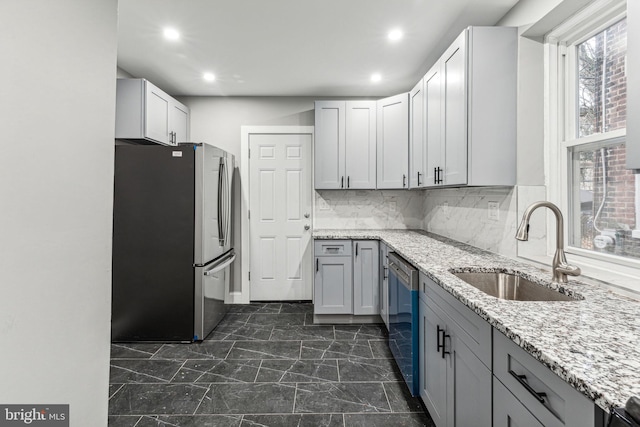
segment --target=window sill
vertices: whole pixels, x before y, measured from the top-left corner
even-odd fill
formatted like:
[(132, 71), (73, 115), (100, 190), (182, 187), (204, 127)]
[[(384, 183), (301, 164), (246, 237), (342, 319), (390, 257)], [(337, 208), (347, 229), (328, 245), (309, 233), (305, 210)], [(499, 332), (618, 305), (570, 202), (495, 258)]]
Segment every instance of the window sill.
[[(572, 254), (568, 254), (568, 262), (581, 268), (582, 274), (575, 279), (604, 288), (621, 295), (640, 301), (640, 270), (628, 267), (622, 266), (578, 256)], [(553, 257), (549, 256), (542, 256), (528, 255), (526, 256), (518, 256), (517, 259), (533, 265), (549, 273), (549, 278), (551, 278), (551, 266)], [(613, 267), (617, 271), (612, 271)]]

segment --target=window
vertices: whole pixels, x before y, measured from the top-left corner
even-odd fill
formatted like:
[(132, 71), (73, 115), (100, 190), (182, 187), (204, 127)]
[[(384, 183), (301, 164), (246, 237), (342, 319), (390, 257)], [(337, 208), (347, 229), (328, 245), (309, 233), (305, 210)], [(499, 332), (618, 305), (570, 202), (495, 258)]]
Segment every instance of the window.
[(634, 172), (626, 169), (626, 68), (627, 34), (626, 3), (622, 0), (604, 1), (596, 0), (547, 36), (550, 100), (548, 109), (550, 130), (548, 142), (549, 175), (548, 188), (551, 198), (559, 201), (563, 211), (567, 213), (567, 250), (578, 263), (585, 265), (601, 263), (616, 271), (616, 265), (634, 269), (636, 278), (640, 273), (640, 182)]

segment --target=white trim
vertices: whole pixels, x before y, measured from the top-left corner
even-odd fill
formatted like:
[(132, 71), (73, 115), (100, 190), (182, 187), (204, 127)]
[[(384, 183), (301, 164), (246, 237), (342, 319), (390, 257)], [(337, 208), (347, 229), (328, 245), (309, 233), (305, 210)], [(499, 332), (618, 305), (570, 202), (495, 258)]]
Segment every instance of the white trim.
[[(575, 46), (624, 18), (626, 14), (626, 0), (596, 0), (552, 31), (545, 38), (545, 151), (546, 155), (545, 172), (548, 199), (558, 205), (562, 211), (571, 214), (569, 196), (570, 186), (569, 148), (578, 146), (593, 147), (611, 144), (626, 137), (626, 129), (597, 134), (578, 139), (576, 134), (577, 118), (574, 109), (568, 103), (576, 97), (576, 75), (568, 70), (576, 69), (577, 64)], [(637, 297), (640, 293), (640, 261), (594, 252), (567, 245), (566, 251), (570, 256), (570, 261), (583, 269), (583, 275), (608, 282), (610, 287), (625, 291)], [(555, 220), (548, 215), (547, 226), (547, 256), (549, 260), (555, 248), (555, 241), (548, 236), (555, 236)], [(569, 227), (565, 227), (564, 234), (565, 242), (569, 242)], [(568, 217), (567, 226), (571, 222)]]
[[(240, 291), (231, 293), (231, 303), (250, 303), (250, 283), (248, 277), (250, 265), (250, 246), (249, 223), (248, 214), (250, 206), (249, 202), (250, 180), (249, 136), (253, 134), (300, 134), (311, 135), (312, 141), (311, 157), (312, 169), (311, 173), (312, 197), (312, 211), (315, 212), (315, 196), (313, 179), (314, 175), (313, 170), (314, 148), (314, 126), (241, 126), (241, 158), (239, 172), (240, 170), (241, 192), (241, 225), (242, 243), (241, 258), (242, 274)], [(312, 215), (312, 222), (314, 219)]]

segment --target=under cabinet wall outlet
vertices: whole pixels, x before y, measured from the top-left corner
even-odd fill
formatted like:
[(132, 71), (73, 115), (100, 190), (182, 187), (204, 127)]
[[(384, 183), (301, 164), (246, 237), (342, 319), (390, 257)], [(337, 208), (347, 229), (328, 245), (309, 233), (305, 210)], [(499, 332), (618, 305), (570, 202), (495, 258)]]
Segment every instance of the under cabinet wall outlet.
[(497, 221), (500, 219), (499, 202), (489, 201), (488, 204), (488, 219), (491, 220)]

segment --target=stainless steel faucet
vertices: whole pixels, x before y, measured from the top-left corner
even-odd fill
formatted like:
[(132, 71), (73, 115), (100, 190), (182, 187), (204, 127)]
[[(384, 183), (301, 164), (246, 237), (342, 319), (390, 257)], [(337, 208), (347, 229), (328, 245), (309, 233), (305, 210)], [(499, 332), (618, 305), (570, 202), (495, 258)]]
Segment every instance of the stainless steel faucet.
[(575, 276), (579, 276), (581, 272), (580, 268), (568, 264), (564, 250), (564, 225), (563, 216), (559, 208), (553, 203), (545, 201), (539, 201), (530, 205), (525, 211), (521, 222), (516, 233), (515, 239), (522, 241), (528, 241), (529, 224), (532, 213), (539, 207), (546, 207), (554, 212), (556, 219), (556, 251), (553, 259), (552, 268), (553, 277), (552, 281), (558, 283), (568, 283), (567, 275)]

